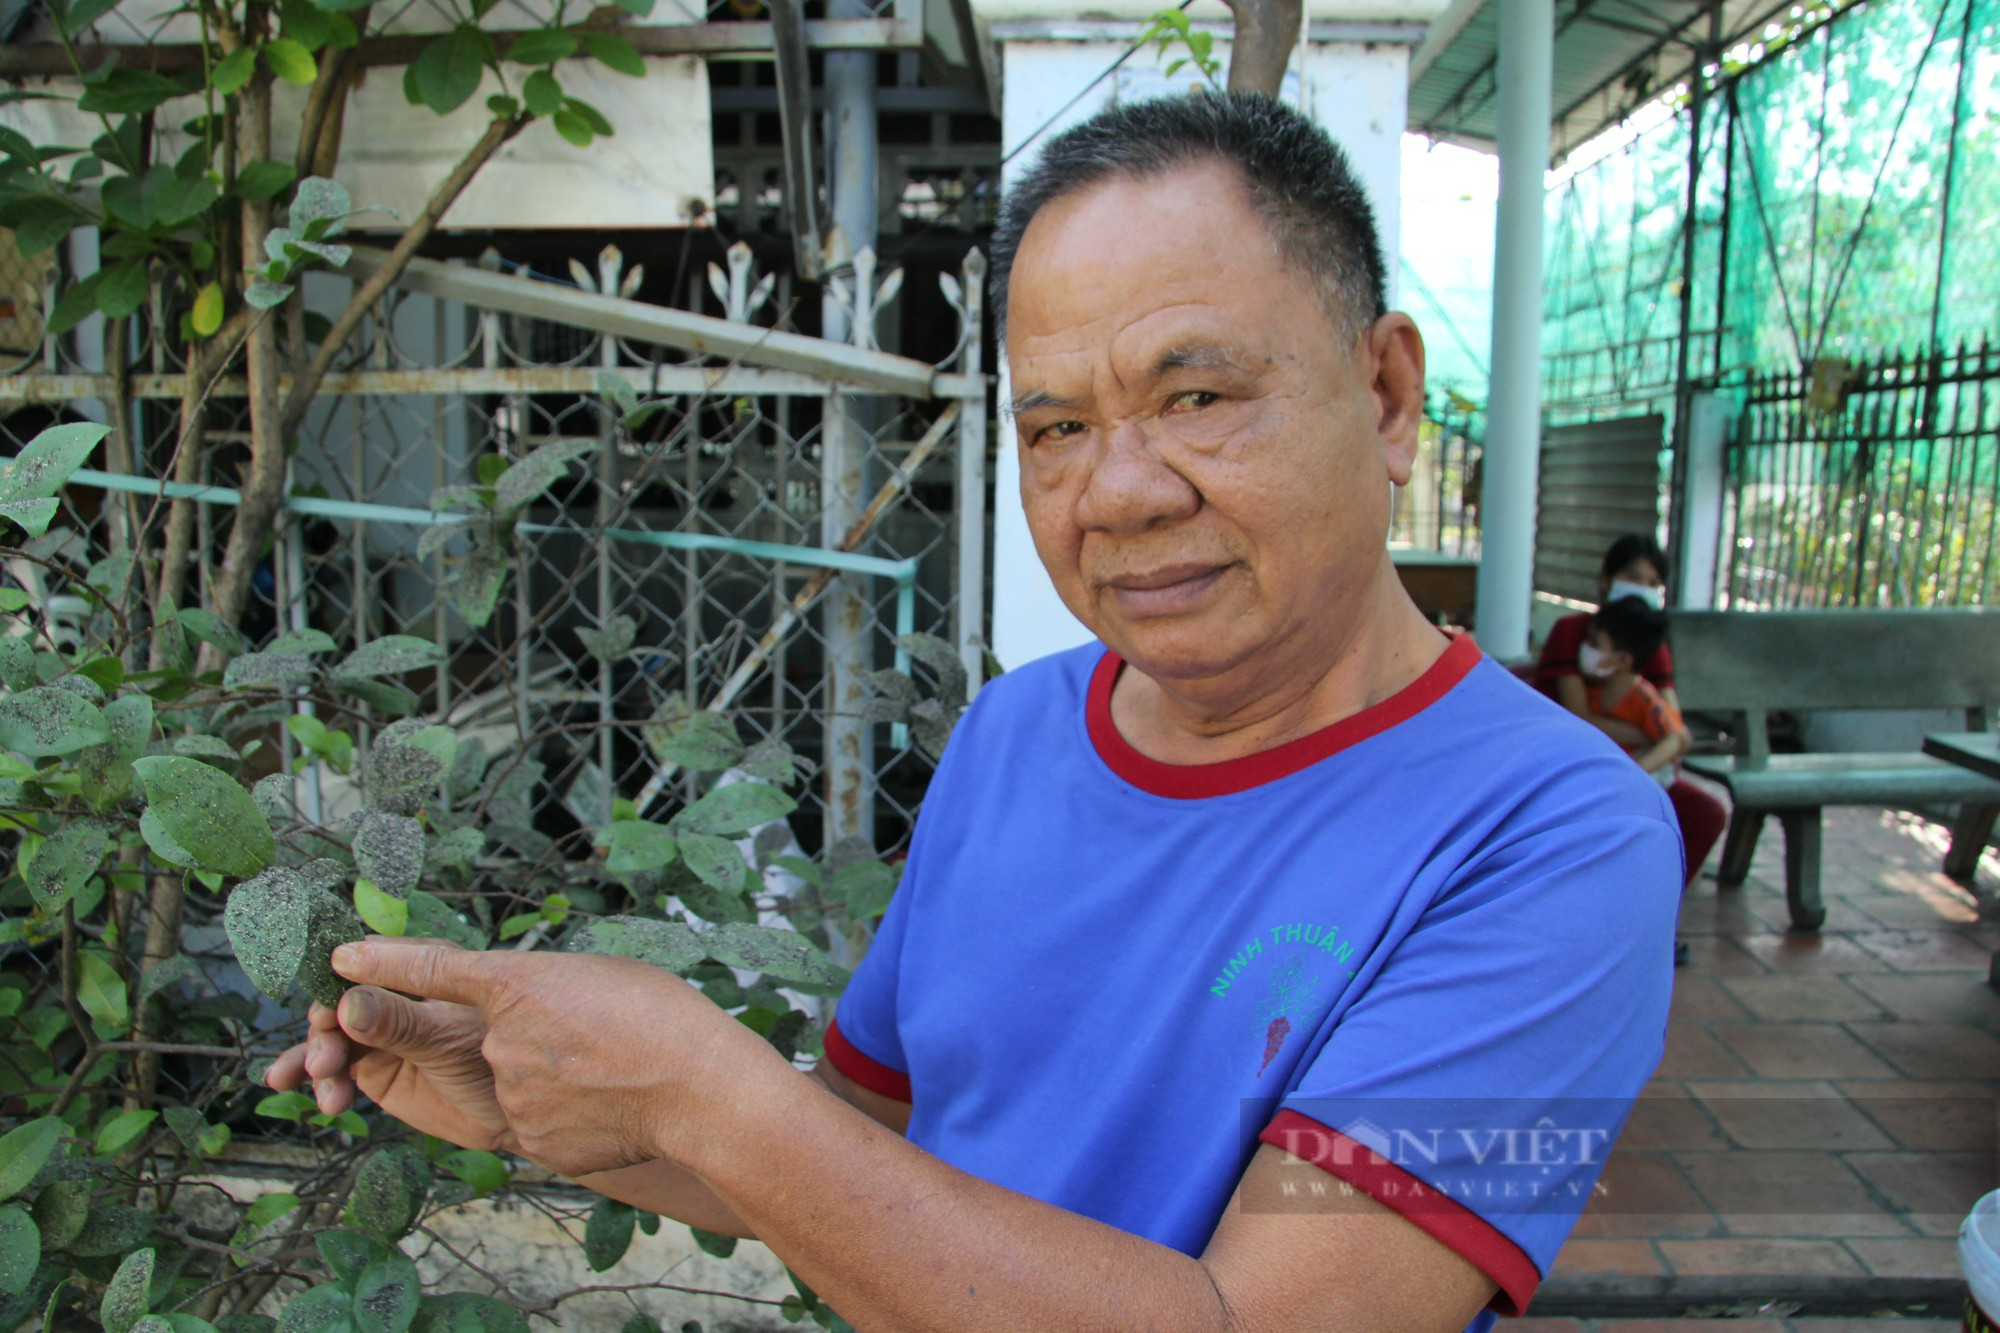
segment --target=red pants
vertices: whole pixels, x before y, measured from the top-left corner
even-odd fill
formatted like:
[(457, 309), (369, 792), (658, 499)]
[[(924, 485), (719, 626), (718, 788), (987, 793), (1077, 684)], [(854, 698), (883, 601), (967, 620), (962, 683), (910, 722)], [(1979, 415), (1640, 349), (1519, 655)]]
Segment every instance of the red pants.
[(1676, 780), (1667, 790), (1677, 817), (1685, 850), (1688, 883), (1692, 883), (1711, 852), (1724, 833), (1727, 821), (1727, 811), (1720, 801), (1685, 778)]

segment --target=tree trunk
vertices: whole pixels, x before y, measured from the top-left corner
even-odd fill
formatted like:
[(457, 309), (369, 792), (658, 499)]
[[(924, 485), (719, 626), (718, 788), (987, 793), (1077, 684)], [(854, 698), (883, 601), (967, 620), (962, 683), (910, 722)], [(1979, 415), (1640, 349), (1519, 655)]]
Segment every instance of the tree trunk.
[(1236, 18), (1227, 88), (1230, 93), (1254, 93), (1277, 96), (1290, 58), (1300, 35), (1303, 0), (1228, 0)]

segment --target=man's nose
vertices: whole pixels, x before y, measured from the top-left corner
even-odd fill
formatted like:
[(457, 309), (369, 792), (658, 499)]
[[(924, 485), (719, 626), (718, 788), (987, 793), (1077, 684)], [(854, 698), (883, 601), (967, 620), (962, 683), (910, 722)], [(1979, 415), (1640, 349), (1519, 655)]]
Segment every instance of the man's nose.
[(1200, 492), (1163, 457), (1155, 439), (1138, 423), (1121, 422), (1108, 431), (1096, 456), (1091, 461), (1089, 475), (1077, 502), (1076, 519), (1082, 529), (1140, 533), (1158, 524), (1190, 516), (1201, 506)]

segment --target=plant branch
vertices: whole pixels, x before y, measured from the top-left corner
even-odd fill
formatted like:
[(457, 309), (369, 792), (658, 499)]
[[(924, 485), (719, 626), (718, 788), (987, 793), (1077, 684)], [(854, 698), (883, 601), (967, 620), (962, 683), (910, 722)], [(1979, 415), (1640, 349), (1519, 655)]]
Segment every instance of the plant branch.
[(525, 127), (531, 118), (526, 113), (495, 118), (439, 186), (391, 251), (387, 261), (354, 291), (309, 365), (297, 375), (283, 406), (280, 434), (287, 438), (298, 430), (318, 388), (341, 349), (369, 311), (403, 273), (411, 259), (458, 197), (495, 153)]

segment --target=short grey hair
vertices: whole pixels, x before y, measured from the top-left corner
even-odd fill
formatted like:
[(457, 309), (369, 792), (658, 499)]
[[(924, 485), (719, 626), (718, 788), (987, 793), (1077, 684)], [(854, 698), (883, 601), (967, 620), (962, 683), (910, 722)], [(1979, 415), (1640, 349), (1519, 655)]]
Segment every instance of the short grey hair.
[(1315, 282), (1335, 329), (1354, 338), (1386, 312), (1384, 262), (1373, 209), (1343, 150), (1317, 125), (1291, 108), (1265, 95), (1194, 93), (1116, 105), (1050, 139), (1027, 174), (1003, 198), (993, 242), (992, 297), (997, 321), (1004, 330), (1011, 269), (1028, 225), (1045, 205), (1115, 178), (1147, 179), (1212, 159), (1240, 171), (1252, 202), (1285, 261)]

